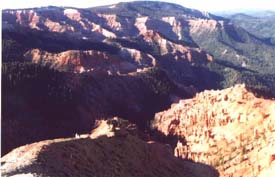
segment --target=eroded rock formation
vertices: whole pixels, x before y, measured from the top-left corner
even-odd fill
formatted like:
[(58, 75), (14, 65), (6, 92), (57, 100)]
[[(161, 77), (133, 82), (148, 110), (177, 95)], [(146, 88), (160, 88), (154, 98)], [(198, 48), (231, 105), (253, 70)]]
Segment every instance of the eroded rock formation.
[(237, 85), (227, 89), (216, 91), (205, 91), (196, 95), (193, 99), (182, 100), (177, 104), (172, 105), (171, 109), (157, 114), (156, 115), (152, 126), (167, 135), (176, 135), (186, 140), (184, 141), (178, 141), (177, 146), (174, 150), (175, 156), (192, 159), (197, 162), (201, 162), (209, 164), (217, 168), (222, 176), (272, 176), (275, 171), (274, 151), (275, 147), (275, 101), (256, 98), (253, 94), (246, 90), (245, 85)]

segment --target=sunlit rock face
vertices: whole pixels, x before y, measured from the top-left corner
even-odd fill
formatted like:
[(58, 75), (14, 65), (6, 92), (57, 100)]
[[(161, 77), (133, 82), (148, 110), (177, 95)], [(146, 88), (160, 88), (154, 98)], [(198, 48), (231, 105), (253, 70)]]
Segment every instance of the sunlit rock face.
[(201, 162), (209, 164), (216, 167), (222, 176), (269, 176), (274, 173), (275, 163), (274, 158), (275, 150), (275, 101), (257, 98), (246, 89), (244, 85), (237, 85), (227, 89), (215, 91), (213, 90), (205, 91), (196, 95), (193, 99), (182, 100), (172, 106), (169, 110), (156, 114), (153, 124), (153, 127), (167, 135), (175, 135), (181, 138), (174, 150), (174, 155), (183, 158), (189, 158), (197, 162)]
[(225, 22), (221, 21), (212, 20), (202, 19), (197, 19), (195, 20), (189, 20), (189, 25), (191, 26), (190, 30), (191, 28), (190, 32), (193, 33), (200, 34), (198, 33), (208, 31), (208, 33), (210, 33), (214, 31), (220, 29), (218, 28), (223, 28), (223, 23)]
[(117, 55), (111, 54), (107, 52), (102, 52), (94, 50), (78, 51), (80, 50), (70, 50), (58, 53), (52, 53), (38, 49), (32, 49), (25, 53), (25, 57), (27, 61), (31, 61), (36, 64), (49, 65), (53, 68), (62, 71), (72, 71), (77, 73), (88, 72), (96, 72), (98, 71), (105, 72), (109, 71), (115, 74), (118, 73), (124, 74), (134, 72), (138, 69), (142, 69), (147, 67), (151, 67), (155, 66), (156, 62), (153, 56), (134, 49), (125, 48), (121, 48)]
[(118, 20), (118, 19), (117, 15), (113, 14), (98, 14), (99, 17), (101, 17), (105, 19), (108, 26), (112, 29), (116, 31), (118, 31), (122, 30), (122, 26), (120, 22), (116, 20)]
[(79, 51), (75, 50), (67, 51), (55, 54), (56, 53), (51, 53), (37, 49), (32, 49), (34, 50), (28, 51), (25, 55), (25, 57), (32, 61), (34, 63), (41, 63), (45, 65), (50, 64), (53, 68), (61, 70), (64, 69), (69, 71), (80, 72), (78, 68), (84, 68), (84, 70), (103, 70), (107, 71), (108, 70), (112, 67), (114, 67), (113, 71), (117, 71), (119, 70), (124, 71), (133, 69), (132, 70), (132, 71), (136, 69), (135, 67), (133, 68), (119, 68), (120, 64), (123, 63), (117, 56), (108, 54), (103, 52), (95, 51), (89, 50), (91, 51)]

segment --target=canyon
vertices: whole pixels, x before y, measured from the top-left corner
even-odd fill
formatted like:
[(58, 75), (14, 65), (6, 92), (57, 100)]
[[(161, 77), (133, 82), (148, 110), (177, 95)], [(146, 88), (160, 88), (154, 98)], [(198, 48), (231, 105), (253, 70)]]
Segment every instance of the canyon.
[(58, 7), (53, 6), (24, 9), (6, 9), (2, 11), (2, 70), (1, 175), (6, 176), (164, 176), (198, 177), (203, 176), (215, 177), (222, 176), (272, 176), (275, 171), (275, 71), (275, 48), (274, 44), (249, 32), (231, 19), (165, 2), (151, 1), (134, 1), (90, 8)]

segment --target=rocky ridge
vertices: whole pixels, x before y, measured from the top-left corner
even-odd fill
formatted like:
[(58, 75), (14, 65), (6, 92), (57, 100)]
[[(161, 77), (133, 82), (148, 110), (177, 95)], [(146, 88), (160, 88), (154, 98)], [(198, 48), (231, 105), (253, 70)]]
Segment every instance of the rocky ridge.
[[(129, 43), (135, 41), (137, 45), (150, 46), (154, 48), (149, 49), (157, 55), (179, 52), (182, 55), (174, 55), (180, 58), (188, 58), (180, 48), (189, 46), (188, 50), (190, 54), (194, 50), (202, 49), (210, 53), (217, 59), (223, 61), (227, 61), (236, 65), (259, 72), (265, 72), (257, 63), (260, 61), (267, 70), (273, 73), (274, 69), (274, 63), (271, 59), (275, 54), (274, 47), (265, 41), (254, 36), (247, 32), (243, 29), (231, 23), (230, 20), (207, 13), (169, 3), (159, 2), (141, 2), (121, 3), (111, 6), (107, 6), (83, 9), (68, 7), (54, 7), (52, 6), (40, 8), (10, 10), (8, 9), (3, 11), (3, 29), (7, 31), (17, 31), (20, 27), (42, 32), (50, 32), (60, 34), (65, 34), (71, 38), (75, 38), (86, 41), (90, 40), (104, 42), (111, 40), (113, 44), (120, 44), (121, 40), (125, 40)], [(126, 47), (140, 50), (138, 46), (128, 45)], [(141, 50), (146, 54), (148, 51)]]
[(104, 120), (98, 121), (97, 127), (90, 134), (82, 135), (77, 135), (73, 138), (49, 140), (35, 143), (23, 146), (12, 151), (1, 159), (1, 168), (2, 176), (92, 176), (120, 176), (124, 177), (131, 176), (163, 176), (198, 177), (202, 176), (213, 177), (217, 177), (219, 173), (209, 166), (179, 159), (173, 156), (171, 149), (167, 146), (151, 141), (146, 141), (139, 137), (137, 128), (132, 124), (122, 119), (114, 118), (109, 120)]
[[(181, 22), (176, 20), (176, 18), (172, 16), (163, 17), (160, 19), (143, 14), (135, 18), (131, 17), (124, 17), (117, 14), (101, 13), (94, 9), (89, 10), (87, 9), (48, 7), (42, 8), (27, 9), (17, 10), (5, 10), (3, 13), (3, 29), (9, 32), (13, 31), (17, 33), (19, 28), (23, 28), (39, 32), (47, 32), (59, 34), (65, 34), (71, 38), (77, 38), (78, 40), (103, 42), (109, 45), (114, 45), (124, 47), (117, 54), (119, 58), (129, 57), (129, 60), (140, 56), (149, 55), (157, 59), (161, 56), (165, 56), (162, 58), (167, 58), (171, 57), (176, 60), (186, 59), (191, 63), (195, 63), (211, 61), (213, 57), (197, 47), (192, 47), (183, 44), (180, 40), (184, 38)], [(48, 55), (47, 53), (41, 53), (41, 57), (42, 62), (51, 62), (56, 67), (65, 63), (57, 59), (58, 60), (51, 61), (56, 57), (51, 58), (53, 54)], [(36, 57), (30, 54), (34, 53), (31, 48), (25, 55), (25, 58), (37, 61)], [(124, 40), (131, 44), (131, 42), (136, 43), (135, 46), (123, 43), (123, 44), (120, 43)], [(147, 49), (141, 49), (137, 46), (147, 46)], [(63, 54), (71, 55), (69, 51)], [(32, 46), (32, 48), (39, 48), (38, 46)]]
[(153, 124), (153, 127), (167, 135), (174, 135), (180, 138), (174, 151), (175, 156), (209, 164), (217, 168), (222, 176), (273, 176), (275, 168), (275, 131), (274, 127), (275, 117), (275, 104), (274, 100), (268, 100), (257, 98), (251, 93), (247, 91), (244, 85), (237, 85), (230, 88), (218, 91), (205, 91), (198, 94), (192, 99), (182, 100), (178, 103), (172, 105), (171, 109), (156, 114)]
[(24, 54), (26, 60), (32, 61), (33, 63), (45, 65), (50, 65), (54, 69), (62, 71), (72, 71), (76, 73), (91, 72), (106, 72), (114, 74), (121, 74), (125, 73), (134, 72), (140, 69), (152, 67), (155, 65), (155, 58), (149, 54), (145, 54), (141, 52), (134, 49), (121, 48), (119, 56), (107, 53), (94, 50), (81, 51), (77, 50), (72, 50), (66, 51), (59, 53), (52, 53), (38, 49), (33, 49), (29, 51)]

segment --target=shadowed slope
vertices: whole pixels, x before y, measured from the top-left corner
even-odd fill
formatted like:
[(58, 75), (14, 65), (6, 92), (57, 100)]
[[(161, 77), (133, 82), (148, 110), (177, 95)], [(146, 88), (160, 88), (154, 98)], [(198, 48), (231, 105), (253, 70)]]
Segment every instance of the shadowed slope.
[[(63, 139), (49, 140), (28, 145), (15, 149), (1, 159), (3, 176), (19, 175), (40, 176), (49, 176), (53, 177), (64, 176), (85, 177), (85, 176), (108, 177), (114, 176), (129, 177), (140, 177), (144, 176), (151, 177), (157, 176), (162, 177), (218, 177), (217, 171), (206, 165), (184, 160), (174, 157), (168, 146), (153, 142), (148, 142), (141, 140), (135, 132), (138, 131), (133, 124), (130, 124), (123, 120), (117, 118), (107, 121), (101, 121), (97, 129), (93, 131), (91, 135), (81, 135), (78, 139), (73, 138)], [(97, 131), (101, 131), (105, 129), (100, 136), (93, 136)]]

